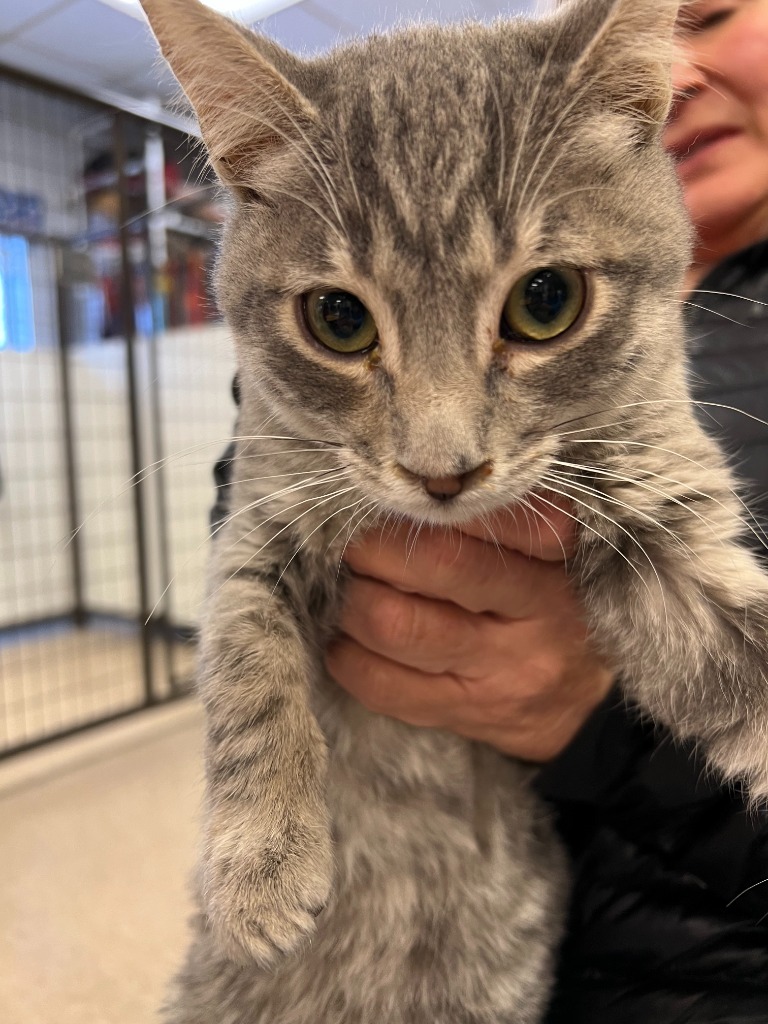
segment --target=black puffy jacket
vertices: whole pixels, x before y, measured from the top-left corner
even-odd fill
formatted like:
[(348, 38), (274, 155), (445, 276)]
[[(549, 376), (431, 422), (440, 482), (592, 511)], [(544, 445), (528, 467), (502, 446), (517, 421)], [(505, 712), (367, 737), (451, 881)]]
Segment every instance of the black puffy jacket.
[[(613, 692), (562, 756), (541, 771), (538, 788), (556, 808), (560, 829), (573, 859), (574, 885), (568, 932), (561, 954), (557, 994), (546, 1024), (768, 1024), (768, 814), (749, 814), (738, 792), (716, 786), (690, 749), (674, 746), (666, 734), (643, 723)], [(719, 406), (733, 406), (761, 419), (768, 419), (768, 308), (758, 302), (768, 302), (768, 240), (724, 262), (708, 276), (691, 300), (705, 308), (689, 307), (692, 384), (700, 406), (703, 424), (721, 438), (750, 489), (752, 511), (768, 522), (768, 426)], [(706, 292), (747, 296), (750, 301)]]

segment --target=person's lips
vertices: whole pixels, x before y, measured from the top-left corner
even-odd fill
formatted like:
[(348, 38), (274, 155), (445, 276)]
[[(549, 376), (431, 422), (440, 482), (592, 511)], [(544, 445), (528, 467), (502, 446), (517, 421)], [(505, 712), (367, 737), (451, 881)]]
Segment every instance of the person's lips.
[(689, 132), (678, 140), (670, 142), (667, 146), (668, 151), (672, 154), (679, 166), (683, 167), (695, 158), (713, 149), (722, 142), (741, 134), (741, 130), (730, 126), (714, 126)]

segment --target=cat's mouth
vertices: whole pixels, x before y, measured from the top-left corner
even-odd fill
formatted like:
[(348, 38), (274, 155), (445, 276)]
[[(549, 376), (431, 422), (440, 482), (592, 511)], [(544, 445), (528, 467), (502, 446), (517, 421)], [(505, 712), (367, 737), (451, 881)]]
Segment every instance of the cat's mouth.
[(422, 475), (395, 462), (389, 484), (384, 484), (387, 495), (382, 504), (410, 518), (435, 524), (459, 526), (476, 519), (499, 511), (513, 502), (525, 499), (526, 495), (538, 486), (541, 468), (539, 454), (520, 461), (512, 474), (509, 467), (503, 468), (490, 459), (457, 473), (441, 475)]

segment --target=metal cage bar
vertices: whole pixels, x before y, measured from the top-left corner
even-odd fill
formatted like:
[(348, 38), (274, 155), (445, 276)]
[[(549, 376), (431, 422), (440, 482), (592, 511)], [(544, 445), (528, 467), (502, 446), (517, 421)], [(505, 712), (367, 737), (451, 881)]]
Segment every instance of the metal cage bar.
[[(205, 321), (204, 268), (212, 256), (219, 214), (210, 178), (196, 187), (181, 132), (0, 68), (0, 414), (0, 759), (189, 692), (193, 659), (187, 643), (196, 626), (191, 600), (181, 600), (171, 574), (183, 577), (184, 556), (199, 549), (213, 489), (206, 482), (223, 436), (204, 452), (195, 477), (195, 501), (186, 503), (195, 522), (186, 529), (177, 499), (183, 483), (176, 466), (172, 492), (166, 479), (165, 434), (185, 438), (183, 387), (197, 387), (196, 418), (206, 400), (219, 433), (231, 415), (226, 389), (207, 390), (209, 372), (193, 369), (206, 348), (194, 341), (194, 331), (218, 333)], [(173, 216), (153, 211), (148, 195), (165, 195), (170, 171), (174, 172)], [(34, 338), (22, 337), (20, 316), (26, 309)], [(146, 181), (153, 151), (156, 177), (150, 189)]]

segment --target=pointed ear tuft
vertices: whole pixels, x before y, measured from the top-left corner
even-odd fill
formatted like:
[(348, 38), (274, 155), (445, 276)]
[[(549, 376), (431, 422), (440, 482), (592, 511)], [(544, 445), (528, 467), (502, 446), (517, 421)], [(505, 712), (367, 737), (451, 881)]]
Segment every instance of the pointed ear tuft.
[(569, 82), (573, 87), (586, 87), (603, 96), (606, 104), (636, 119), (642, 140), (650, 142), (657, 138), (667, 117), (672, 99), (671, 68), (674, 50), (674, 28), (681, 0), (580, 0), (575, 3), (564, 4), (556, 16), (571, 20), (576, 37), (586, 38), (583, 50), (570, 69)]
[[(315, 108), (270, 62), (266, 55), (279, 52), (275, 43), (260, 48), (250, 32), (195, 0), (140, 0), (164, 56), (196, 112), (213, 167), (227, 186), (257, 188), (261, 166), (271, 158), (298, 144), (308, 129), (317, 119)], [(296, 58), (286, 53), (287, 64), (296, 63)]]

